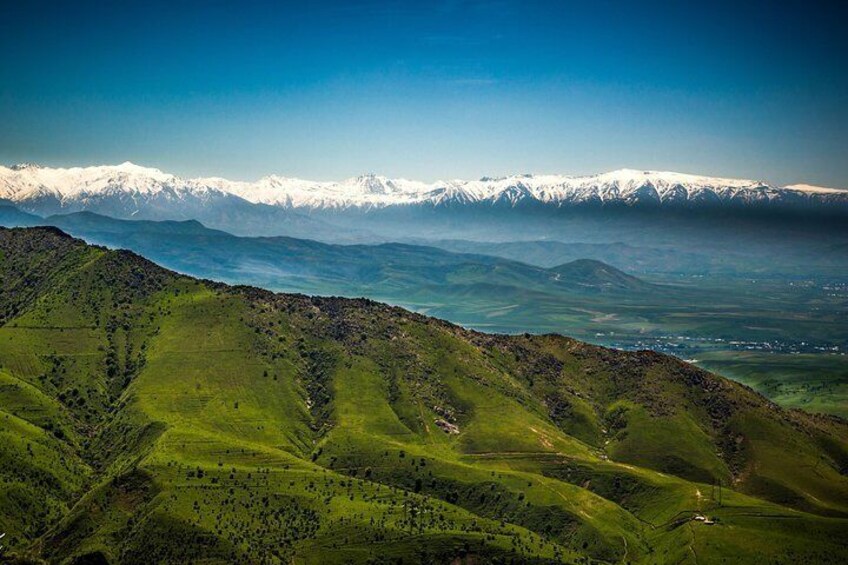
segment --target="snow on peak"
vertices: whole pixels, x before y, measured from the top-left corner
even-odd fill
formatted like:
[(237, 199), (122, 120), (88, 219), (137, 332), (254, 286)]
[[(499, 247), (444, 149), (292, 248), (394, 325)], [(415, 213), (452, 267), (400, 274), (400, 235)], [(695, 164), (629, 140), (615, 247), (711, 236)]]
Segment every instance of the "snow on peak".
[(11, 166), (10, 169), (15, 171), (28, 170), (34, 170), (40, 168), (40, 165), (35, 163), (25, 162), (23, 163), (19, 163)]
[(112, 196), (153, 197), (163, 194), (172, 199), (194, 196), (207, 197), (212, 194), (234, 195), (253, 203), (305, 209), (361, 207), (366, 208), (413, 204), (429, 204), (433, 205), (483, 203), (514, 206), (524, 201), (536, 201), (558, 206), (582, 202), (665, 203), (735, 202), (748, 203), (788, 200), (839, 201), (848, 200), (848, 191), (800, 184), (782, 188), (757, 180), (712, 177), (666, 171), (656, 171), (625, 168), (600, 174), (579, 176), (518, 174), (498, 178), (484, 177), (478, 180), (457, 180), (426, 183), (400, 178), (389, 178), (371, 173), (339, 181), (314, 181), (275, 175), (266, 176), (254, 182), (232, 181), (217, 177), (186, 179), (127, 161), (118, 165), (68, 168), (52, 168), (33, 165), (0, 166), (0, 197), (17, 201), (51, 197), (63, 202), (84, 202), (88, 199)]
[(391, 180), (383, 176), (379, 176), (373, 173), (368, 173), (348, 180), (344, 184), (352, 185), (366, 194), (378, 194), (385, 195), (397, 192), (397, 188)]
[(36, 166), (16, 166), (8, 169), (0, 168), (0, 197), (18, 200), (51, 196), (59, 200), (76, 199), (111, 193), (146, 193), (157, 192), (177, 178), (158, 169), (142, 167), (127, 161), (119, 165), (64, 168), (55, 168)]
[(789, 185), (784, 188), (801, 192), (806, 193), (833, 194), (848, 194), (848, 188), (831, 188), (812, 185), (801, 183), (803, 184), (797, 184)]
[(766, 186), (764, 182), (745, 179), (736, 179), (713, 177), (666, 171), (636, 170), (624, 168), (606, 173), (585, 177), (578, 179), (595, 179), (602, 183), (616, 183), (621, 186), (650, 183), (654, 185), (671, 185), (717, 187), (734, 187), (739, 188), (757, 186)]
[(139, 174), (160, 175), (164, 174), (162, 171), (156, 168), (150, 168), (137, 165), (129, 161), (125, 161), (118, 165), (110, 167), (101, 167), (104, 169), (111, 169), (115, 171), (130, 174)]

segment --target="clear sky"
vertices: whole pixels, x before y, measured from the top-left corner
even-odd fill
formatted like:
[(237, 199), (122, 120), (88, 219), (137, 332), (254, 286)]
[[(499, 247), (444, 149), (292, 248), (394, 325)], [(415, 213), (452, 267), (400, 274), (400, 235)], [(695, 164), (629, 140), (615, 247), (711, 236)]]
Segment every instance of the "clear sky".
[(625, 167), (678, 171), (848, 187), (848, 32), (837, 2), (797, 1), (676, 2), (598, 1), (524, 2), (508, 0), (230, 2), (55, 2), (1, 0), (0, 9), (0, 161), (68, 165), (115, 163), (127, 160), (184, 175), (216, 175), (249, 180), (271, 173), (318, 179), (337, 179), (367, 172), (429, 180), (525, 172), (589, 173)]

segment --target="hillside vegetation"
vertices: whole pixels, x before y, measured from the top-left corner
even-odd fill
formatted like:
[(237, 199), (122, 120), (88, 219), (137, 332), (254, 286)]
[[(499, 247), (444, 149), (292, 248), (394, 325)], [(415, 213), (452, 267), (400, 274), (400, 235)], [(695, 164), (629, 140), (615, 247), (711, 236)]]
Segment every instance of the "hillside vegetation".
[(490, 336), (372, 301), (277, 294), (249, 287), (233, 287), (174, 274), (132, 253), (90, 246), (54, 228), (0, 229), (0, 525), (8, 559), (71, 563), (251, 563), (642, 562), (646, 563), (841, 562), (848, 554), (848, 423), (838, 418), (785, 410), (741, 385), (655, 352), (619, 352), (555, 335)]

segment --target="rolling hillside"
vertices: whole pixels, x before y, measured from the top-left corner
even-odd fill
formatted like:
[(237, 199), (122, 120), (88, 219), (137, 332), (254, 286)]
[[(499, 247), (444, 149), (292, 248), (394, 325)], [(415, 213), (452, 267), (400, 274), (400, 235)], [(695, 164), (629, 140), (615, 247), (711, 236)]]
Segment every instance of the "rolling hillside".
[[(129, 249), (169, 269), (200, 278), (262, 287), (270, 290), (331, 296), (368, 297), (484, 331), (511, 333), (561, 333), (603, 345), (627, 349), (653, 349), (704, 362), (706, 367), (743, 382), (783, 405), (848, 416), (848, 384), (840, 352), (848, 348), (848, 327), (844, 322), (848, 304), (848, 290), (841, 274), (811, 283), (806, 279), (762, 278), (760, 271), (748, 271), (738, 277), (703, 278), (677, 273), (647, 282), (600, 262), (573, 258), (584, 252), (591, 256), (593, 246), (544, 241), (539, 250), (553, 246), (561, 253), (573, 246), (570, 257), (547, 268), (478, 253), (458, 253), (421, 245), (391, 244), (369, 245), (338, 245), (285, 237), (241, 237), (208, 228), (196, 221), (125, 221), (85, 212), (40, 218), (0, 206), (0, 226), (52, 225), (94, 244)], [(639, 254), (629, 245), (610, 257), (638, 269), (631, 261)], [(654, 249), (653, 261), (675, 263), (666, 252)], [(524, 258), (515, 247), (505, 243), (500, 251)], [(499, 248), (494, 244), (476, 244), (497, 255)], [(754, 261), (736, 260), (748, 270)], [(760, 353), (752, 366), (750, 353)], [(534, 253), (526, 253), (526, 261), (533, 261)]]
[(208, 563), (477, 562), (840, 562), (848, 552), (848, 425), (842, 419), (784, 410), (740, 385), (658, 353), (614, 351), (558, 336), (509, 336), (482, 334), (373, 301), (277, 294), (249, 287), (232, 287), (175, 274), (129, 252), (90, 246), (54, 228), (0, 229), (0, 531), (5, 531), (6, 556), (55, 562), (133, 563), (202, 561)]

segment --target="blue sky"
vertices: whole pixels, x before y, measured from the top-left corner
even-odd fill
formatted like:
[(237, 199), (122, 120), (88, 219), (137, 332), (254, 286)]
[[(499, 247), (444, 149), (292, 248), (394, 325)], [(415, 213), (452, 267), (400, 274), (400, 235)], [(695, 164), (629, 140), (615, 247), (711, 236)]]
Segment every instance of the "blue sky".
[(32, 161), (53, 165), (136, 162), (184, 175), (216, 175), (250, 180), (271, 173), (332, 180), (367, 172), (429, 180), (523, 172), (591, 173), (622, 167), (659, 169), (848, 187), (848, 35), (840, 27), (845, 19), (832, 2), (689, 2), (522, 2), (503, 0), (412, 2), (360, 1), (336, 2), (4, 2), (0, 28), (0, 163)]

